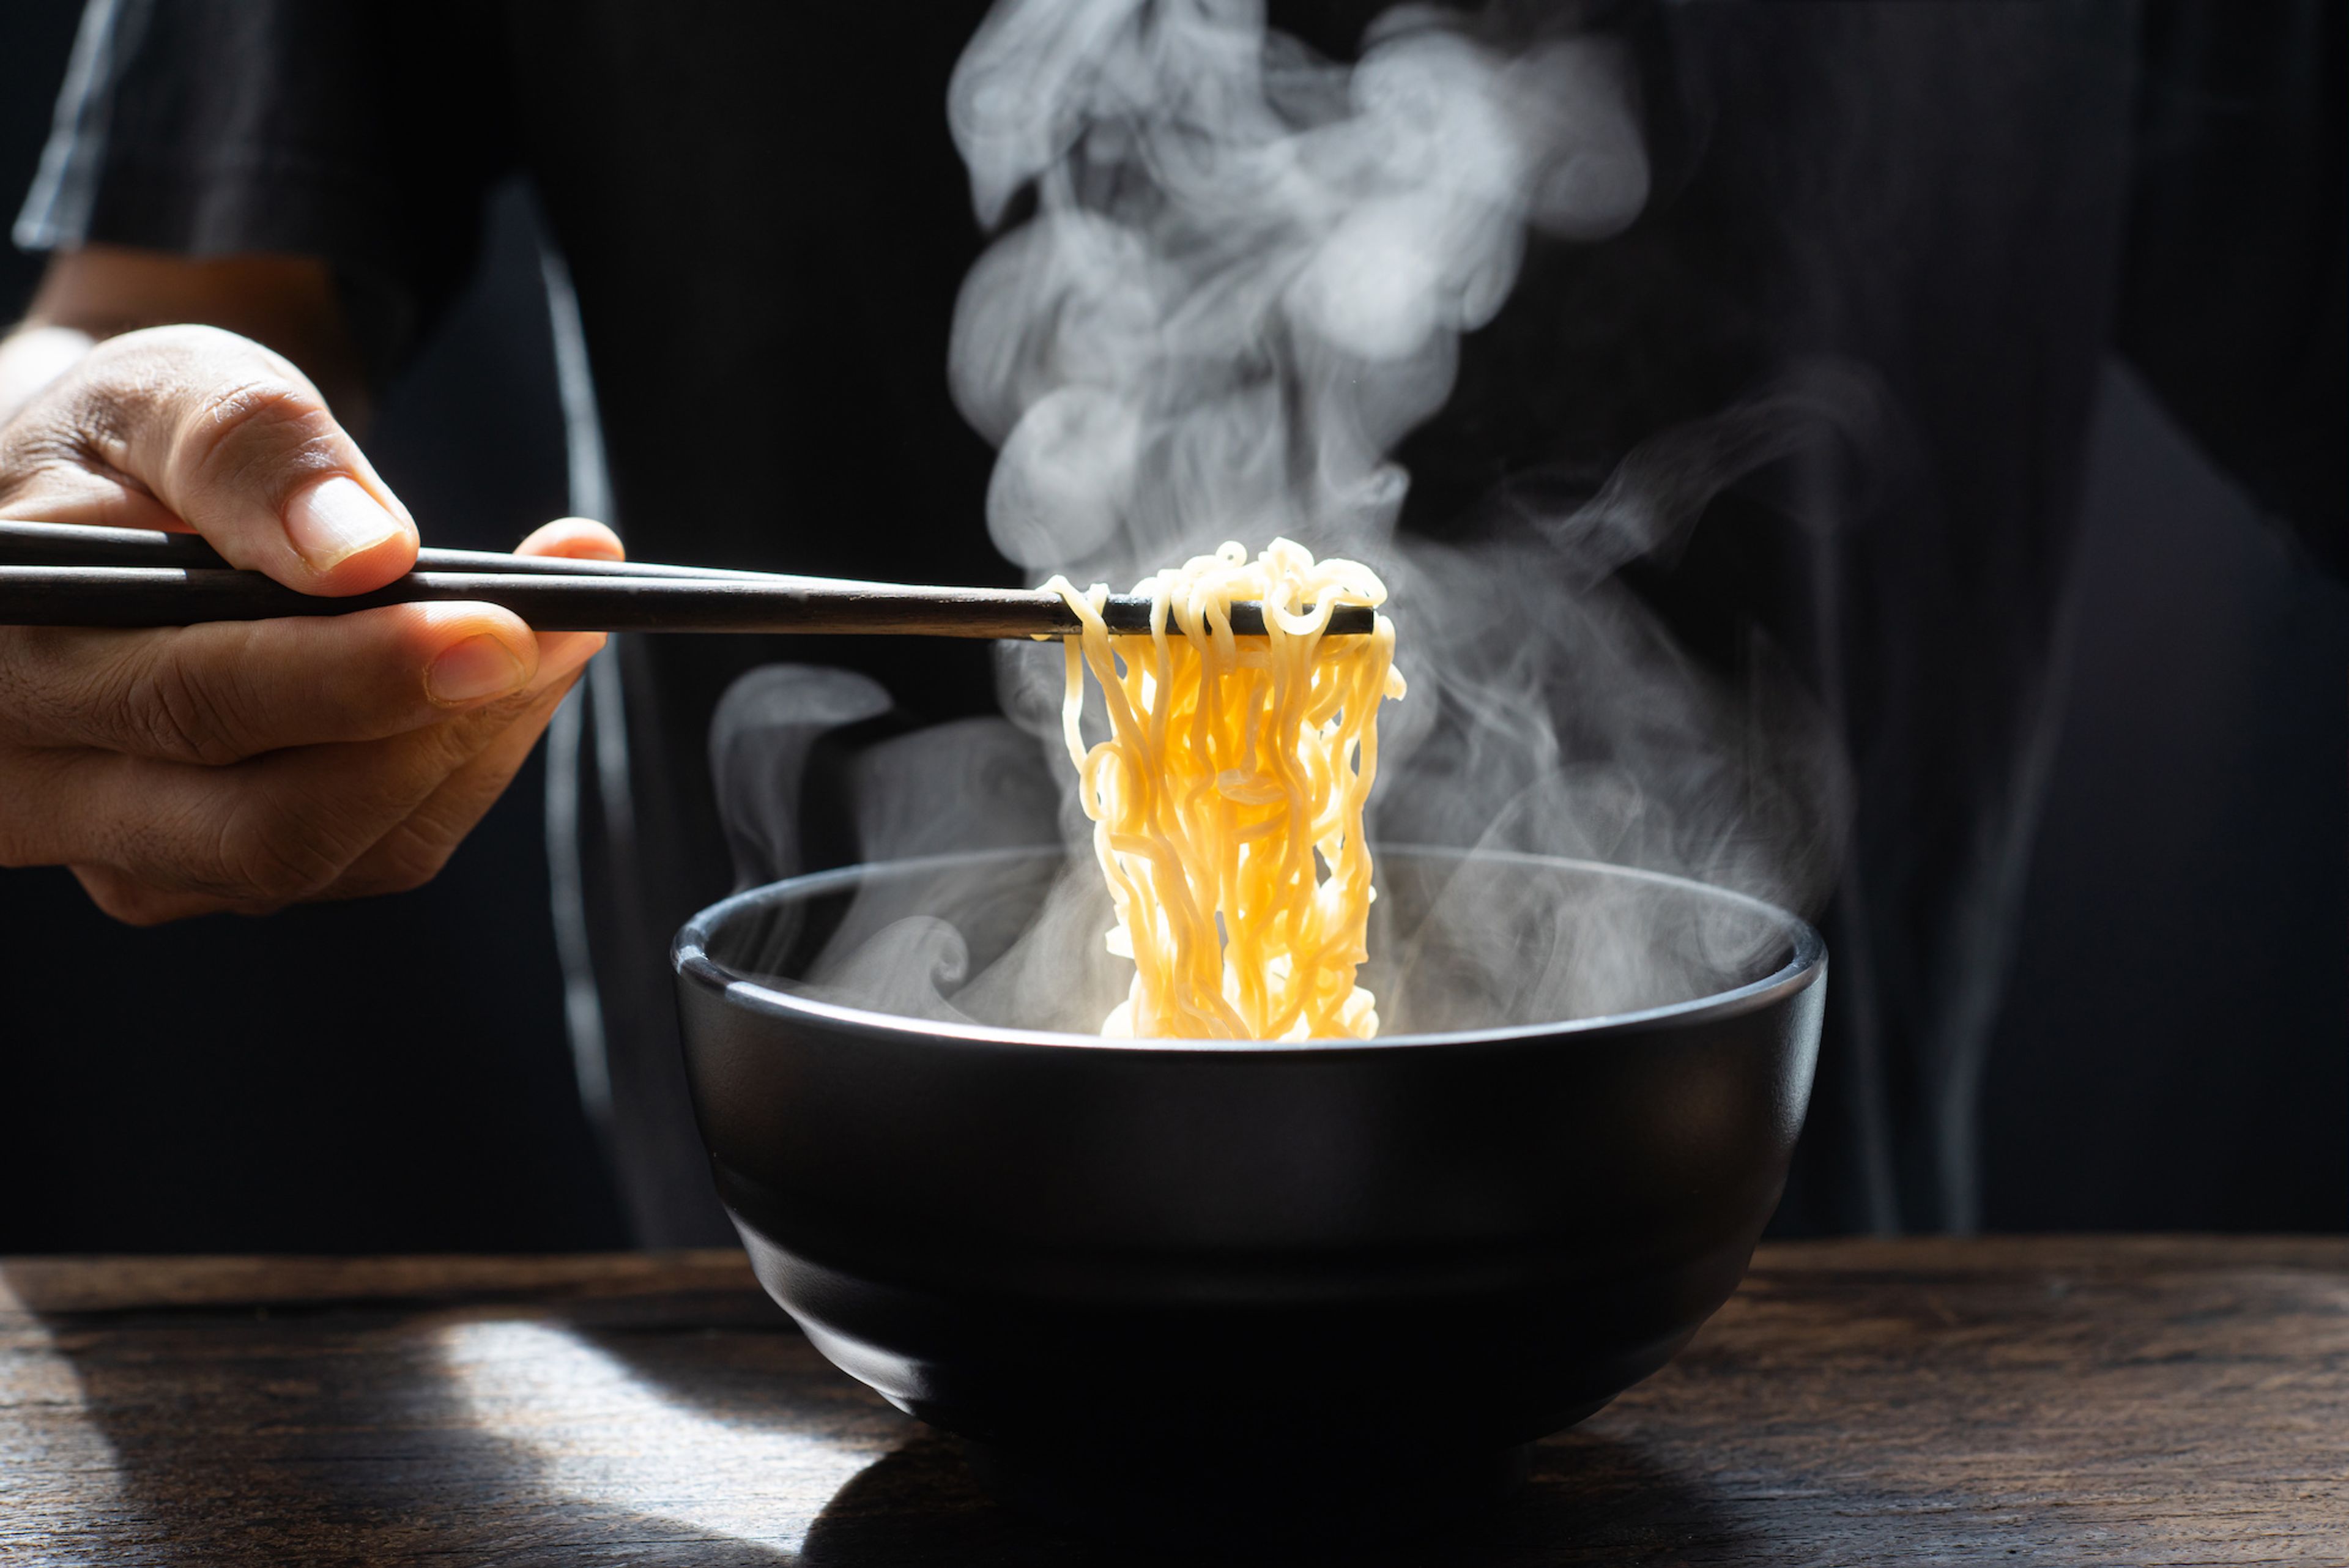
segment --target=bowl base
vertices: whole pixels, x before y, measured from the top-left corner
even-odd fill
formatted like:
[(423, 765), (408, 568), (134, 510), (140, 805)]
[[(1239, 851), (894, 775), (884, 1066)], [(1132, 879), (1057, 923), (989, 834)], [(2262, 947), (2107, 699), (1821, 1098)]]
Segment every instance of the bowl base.
[(1322, 1450), (1288, 1454), (1159, 1455), (1112, 1440), (1089, 1449), (1053, 1451), (962, 1440), (973, 1474), (999, 1502), (1076, 1533), (1129, 1541), (1154, 1541), (1174, 1555), (1192, 1557), (1209, 1548), (1228, 1554), (1244, 1541), (1337, 1541), (1435, 1529), (1491, 1512), (1520, 1491), (1530, 1471), (1533, 1446), (1397, 1455)]

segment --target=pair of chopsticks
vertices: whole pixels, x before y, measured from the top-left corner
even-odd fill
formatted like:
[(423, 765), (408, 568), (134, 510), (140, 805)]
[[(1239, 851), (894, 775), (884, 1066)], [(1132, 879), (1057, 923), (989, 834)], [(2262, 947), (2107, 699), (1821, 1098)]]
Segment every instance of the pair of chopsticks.
[[(197, 535), (0, 519), (0, 625), (141, 628), (347, 613), (397, 603), (463, 601), (501, 604), (537, 629), (910, 635), (980, 639), (1066, 637), (1081, 629), (1078, 618), (1056, 594), (1037, 590), (923, 587), (628, 562), (585, 561), (432, 548), (420, 549), (415, 570), (376, 593), (337, 597), (304, 595), (255, 572), (234, 570)], [(1111, 597), (1102, 614), (1112, 632), (1147, 633), (1152, 602), (1144, 597)], [(1329, 633), (1358, 636), (1371, 631), (1374, 613), (1363, 606), (1339, 606), (1331, 613)], [(1237, 636), (1264, 635), (1262, 607), (1252, 602), (1233, 605), (1230, 628)]]

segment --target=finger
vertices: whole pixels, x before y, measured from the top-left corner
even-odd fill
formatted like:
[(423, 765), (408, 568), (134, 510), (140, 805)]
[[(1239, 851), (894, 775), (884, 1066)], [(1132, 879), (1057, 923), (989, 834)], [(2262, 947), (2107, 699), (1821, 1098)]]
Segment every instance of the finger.
[[(588, 518), (568, 517), (551, 522), (532, 532), (516, 548), (517, 555), (616, 561), (626, 559), (625, 548), (617, 536), (607, 525)], [(558, 660), (576, 657), (582, 659), (604, 644), (602, 633), (542, 633), (539, 638), (543, 658)], [(573, 639), (593, 638), (592, 648)]]
[[(215, 328), (181, 326), (127, 333), (100, 345), (26, 407), (0, 440), (0, 472), (74, 472), (147, 494), (241, 567), (258, 570), (306, 593), (349, 594), (379, 587), (412, 566), (418, 543), (414, 523), (298, 369), (260, 345)], [(23, 512), (27, 495), (71, 486), (36, 480), (7, 495), (11, 511)]]
[(486, 707), (389, 740), (279, 751), (226, 767), (205, 767), (86, 750), (16, 752), (5, 760), (12, 790), (0, 806), (0, 865), (73, 865), (101, 906), (122, 919), (141, 922), (208, 909), (264, 909), (318, 896), (370, 848), (520, 720), (536, 725), (549, 692), (571, 681), (579, 664), (542, 667), (530, 688)]
[[(51, 753), (69, 760), (62, 776), (28, 781), (9, 806), (17, 837), (34, 863), (60, 862), (76, 867), (102, 908), (122, 919), (142, 924), (206, 908), (259, 912), (311, 897), (335, 880), (367, 847), (428, 797), (441, 777), (460, 764), (451, 724), (423, 732), (428, 745), (416, 746), (417, 737), (274, 753), (228, 768), (212, 769), (93, 752)], [(117, 874), (112, 880), (87, 874), (95, 867)], [(124, 887), (143, 890), (146, 897), (133, 901)]]
[[(543, 693), (479, 755), (452, 773), (406, 817), (369, 846), (326, 887), (302, 895), (303, 904), (414, 891), (436, 877), (512, 781), (579, 675), (576, 670)], [(98, 909), (129, 926), (155, 926), (197, 915), (267, 915), (291, 902), (291, 898), (259, 900), (145, 881), (108, 865), (76, 865), (70, 870)]]
[(359, 857), (319, 898), (346, 898), (411, 890), (431, 880), (508, 786), (579, 676), (577, 670), (544, 691), (480, 753), (455, 771), (409, 815)]
[(506, 788), (579, 675), (575, 669), (531, 698), (528, 705), (477, 754), (450, 773), (423, 801), (324, 886), (294, 895), (282, 886), (264, 890), (188, 886), (152, 880), (108, 865), (82, 864), (70, 867), (95, 904), (109, 916), (129, 925), (149, 926), (207, 913), (265, 914), (292, 902), (350, 898), (409, 891), (432, 880)]
[[(0, 742), (26, 746), (82, 746), (159, 760), (218, 766), (274, 750), (398, 735), (526, 689), (546, 661), (539, 641), (515, 615), (493, 605), (451, 603), (388, 606), (345, 616), (216, 623), (141, 631), (52, 628), (0, 628)], [(556, 654), (565, 663), (578, 657), (567, 648)]]
[(517, 547), (515, 554), (619, 561), (626, 559), (626, 548), (615, 532), (602, 522), (582, 517), (565, 517), (545, 524), (528, 535)]

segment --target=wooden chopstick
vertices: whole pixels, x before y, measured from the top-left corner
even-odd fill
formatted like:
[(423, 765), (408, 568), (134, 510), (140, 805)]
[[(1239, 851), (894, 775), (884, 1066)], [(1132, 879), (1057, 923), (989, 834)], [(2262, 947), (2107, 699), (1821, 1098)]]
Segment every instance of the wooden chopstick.
[[(226, 568), (230, 564), (200, 535), (160, 531), (0, 519), (0, 565)], [(415, 570), (553, 576), (583, 576), (772, 581), (823, 581), (767, 573), (646, 563), (528, 556), (495, 552), (426, 547), (419, 550)]]
[[(391, 603), (462, 601), (500, 603), (539, 629), (921, 635), (991, 639), (1068, 636), (1080, 623), (1058, 596), (1036, 590), (931, 587), (648, 563), (594, 561), (428, 547), (419, 550), (417, 569), (378, 592), (338, 598), (302, 595), (258, 573), (231, 569), (207, 541), (192, 534), (0, 519), (0, 624), (132, 628), (346, 613)], [(1130, 635), (1149, 630), (1150, 600), (1118, 595), (1102, 610), (1111, 630)], [(1371, 631), (1376, 613), (1364, 607), (1340, 606), (1331, 612), (1329, 635), (1361, 635)], [(1260, 604), (1234, 604), (1230, 624), (1235, 636), (1261, 636), (1265, 632)]]
[[(932, 636), (978, 639), (1065, 637), (1081, 629), (1078, 618), (1057, 595), (1046, 591), (905, 586), (813, 578), (711, 577), (417, 571), (374, 593), (336, 597), (304, 595), (258, 573), (220, 568), (41, 566), (0, 566), (0, 625), (142, 628), (347, 613), (397, 603), (457, 601), (501, 604), (540, 630), (615, 630)], [(1152, 608), (1148, 597), (1110, 597), (1102, 617), (1115, 633), (1147, 632)], [(1335, 607), (1328, 633), (1357, 636), (1372, 630), (1375, 611), (1361, 606)], [(1264, 634), (1262, 606), (1250, 602), (1232, 606), (1231, 630), (1241, 637)]]

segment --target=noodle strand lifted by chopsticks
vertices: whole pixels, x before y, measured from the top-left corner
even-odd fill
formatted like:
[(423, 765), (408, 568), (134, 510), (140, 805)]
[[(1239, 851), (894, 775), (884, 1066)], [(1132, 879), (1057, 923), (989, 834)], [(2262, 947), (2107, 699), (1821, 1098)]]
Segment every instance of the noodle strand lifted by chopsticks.
[[(1381, 699), (1403, 695), (1391, 620), (1380, 615), (1371, 636), (1323, 637), (1335, 606), (1383, 604), (1386, 589), (1368, 567), (1342, 559), (1317, 563), (1301, 545), (1277, 539), (1252, 562), (1236, 542), (1135, 586), (1154, 601), (1150, 635), (1112, 635), (1101, 617), (1106, 585), (1081, 593), (1061, 576), (1050, 581), (1084, 623), (1081, 636), (1067, 639), (1063, 730), (1117, 917), (1108, 946), (1137, 965), (1130, 996), (1104, 1023), (1102, 1033), (1146, 1038), (1371, 1038), (1379, 1027), (1372, 996), (1355, 983), (1373, 893), (1362, 812), (1377, 770), (1376, 718)], [(1079, 730), (1086, 668), (1103, 691), (1112, 734), (1089, 750)], [(1241, 641), (1228, 629), (1231, 603), (1261, 600), (1268, 635)]]

